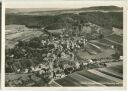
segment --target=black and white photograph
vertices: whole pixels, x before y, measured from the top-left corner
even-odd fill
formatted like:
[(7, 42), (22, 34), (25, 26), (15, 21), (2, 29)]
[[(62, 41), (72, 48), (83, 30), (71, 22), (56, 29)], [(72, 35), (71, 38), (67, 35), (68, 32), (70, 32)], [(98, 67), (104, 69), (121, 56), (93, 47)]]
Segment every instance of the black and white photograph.
[(14, 5), (6, 6), (5, 13), (5, 87), (122, 87), (123, 85), (123, 7), (118, 5), (98, 5), (76, 4), (78, 5), (73, 4), (69, 4), (66, 6), (57, 4), (51, 5), (40, 4), (42, 7), (29, 6), (21, 4)]

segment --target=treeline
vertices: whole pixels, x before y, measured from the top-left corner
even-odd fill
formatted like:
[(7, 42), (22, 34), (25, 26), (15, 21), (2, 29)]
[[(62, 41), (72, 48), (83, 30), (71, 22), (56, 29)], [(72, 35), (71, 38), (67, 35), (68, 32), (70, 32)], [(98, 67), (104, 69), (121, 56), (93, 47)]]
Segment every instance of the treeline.
[(42, 27), (46, 27), (46, 26), (54, 24), (53, 28), (58, 28), (58, 23), (60, 28), (65, 27), (67, 25), (73, 24), (76, 21), (82, 21), (83, 23), (90, 22), (98, 25), (102, 27), (110, 29), (110, 28), (114, 27), (122, 29), (123, 27), (123, 12), (81, 12), (83, 13), (75, 14), (71, 13), (67, 14), (63, 14), (51, 16), (50, 15), (44, 16), (39, 16), (25, 15), (21, 15), (7, 14), (6, 17), (6, 25), (11, 24), (15, 24), (26, 25), (27, 27), (36, 26), (40, 28)]
[(113, 11), (118, 10), (116, 11), (123, 10), (123, 8), (122, 7), (112, 6), (94, 6), (96, 7), (83, 8), (80, 9), (85, 10), (98, 10), (109, 11)]
[(80, 15), (82, 15), (84, 19), (98, 25), (103, 27), (108, 28), (114, 27), (122, 29), (123, 27), (123, 12), (105, 12), (107, 13), (99, 12), (95, 12), (91, 13), (93, 12), (90, 12), (86, 13), (80, 13)]

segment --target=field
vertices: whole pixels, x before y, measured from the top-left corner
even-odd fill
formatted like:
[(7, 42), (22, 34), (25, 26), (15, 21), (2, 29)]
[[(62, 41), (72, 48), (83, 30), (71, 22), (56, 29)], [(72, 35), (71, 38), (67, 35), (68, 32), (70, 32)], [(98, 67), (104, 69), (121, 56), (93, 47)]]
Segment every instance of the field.
[[(78, 87), (87, 86), (85, 87), (94, 86), (101, 87), (101, 86), (105, 87), (106, 86), (122, 86), (123, 82), (123, 67), (121, 62), (117, 62), (113, 63), (114, 65), (115, 66), (111, 66), (106, 68), (99, 68), (87, 70), (78, 71), (67, 76), (63, 78), (56, 80), (54, 81), (61, 86), (68, 87), (75, 86), (80, 86)], [(20, 82), (21, 81), (26, 82), (27, 86), (32, 86), (36, 83), (42, 82), (44, 81), (39, 78), (31, 74), (19, 74), (11, 73), (7, 73), (9, 74), (5, 74), (6, 82), (11, 81), (15, 81), (16, 84), (19, 84)], [(31, 82), (30, 80), (30, 76), (31, 75)], [(27, 83), (28, 81), (29, 83), (28, 85)]]
[(6, 27), (7, 31), (6, 29), (6, 36), (5, 34), (6, 40), (6, 48), (12, 48), (16, 45), (18, 41), (28, 41), (33, 38), (36, 37), (38, 37), (43, 34), (43, 32), (34, 30), (32, 29), (26, 28), (25, 26), (21, 25), (7, 25)]
[(114, 34), (111, 35), (106, 38), (109, 39), (118, 43), (121, 43), (122, 45), (123, 41), (123, 36)]
[(110, 45), (117, 45), (122, 46), (123, 44), (123, 36), (122, 35), (112, 34), (108, 36), (103, 39), (99, 40), (100, 43), (104, 43), (104, 44), (112, 46)]
[[(115, 53), (115, 49), (114, 51), (111, 47), (110, 49), (110, 45), (108, 45), (105, 43), (101, 43), (97, 40), (93, 41), (90, 42), (92, 43), (88, 43), (86, 47), (87, 47), (87, 51), (79, 51), (78, 55), (82, 58), (92, 59), (95, 58), (93, 59), (98, 58), (102, 58), (111, 57), (111, 55)], [(93, 43), (93, 47), (92, 45)]]
[(119, 62), (118, 65), (112, 66), (113, 67), (103, 68), (93, 69), (86, 71), (88, 70), (79, 71), (69, 75), (67, 77), (57, 80), (55, 81), (62, 86), (122, 86), (123, 82), (122, 79), (122, 75), (118, 75), (122, 73), (119, 72), (122, 72), (122, 66)]
[(123, 42), (123, 36), (118, 35), (114, 34), (112, 34), (102, 39), (96, 40), (91, 40), (86, 46), (86, 51), (82, 50), (83, 51), (80, 50), (78, 54), (81, 58), (85, 58), (89, 59), (96, 58), (102, 58), (111, 57), (111, 55), (115, 53), (115, 49), (110, 46), (114, 46), (115, 45), (120, 47), (121, 48), (122, 48)]

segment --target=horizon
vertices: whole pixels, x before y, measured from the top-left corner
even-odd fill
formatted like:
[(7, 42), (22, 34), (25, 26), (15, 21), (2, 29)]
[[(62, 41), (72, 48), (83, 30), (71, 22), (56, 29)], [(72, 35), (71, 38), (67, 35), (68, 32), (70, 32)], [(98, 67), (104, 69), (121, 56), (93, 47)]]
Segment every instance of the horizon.
[[(86, 9), (96, 7), (106, 7), (104, 6), (91, 6), (89, 7), (74, 8), (6, 8), (7, 12), (16, 12), (14, 11), (18, 12), (16, 11), (21, 12), (37, 12), (38, 11), (42, 12), (45, 11), (43, 12), (55, 11), (68, 10), (66, 11), (71, 10), (84, 9)], [(105, 6), (108, 7), (116, 7), (114, 8), (118, 7), (116, 8), (122, 8), (123, 11), (123, 7), (121, 7), (110, 5), (112, 6)], [(99, 8), (99, 10), (100, 10), (100, 9)]]
[(34, 3), (29, 1), (23, 2), (22, 1), (18, 2), (9, 1), (5, 3), (6, 7), (6, 8), (13, 9), (38, 9), (43, 8), (41, 9), (45, 8), (43, 9), (50, 9), (48, 8), (53, 9), (72, 9), (83, 8), (83, 7), (85, 8), (99, 6), (112, 6), (123, 7), (121, 3), (120, 1), (120, 3), (115, 1), (114, 3), (110, 2), (109, 1), (105, 3), (100, 1), (101, 2), (97, 1), (93, 2), (83, 1), (73, 1), (75, 2), (71, 1), (56, 1), (54, 2), (50, 1), (52, 2), (47, 1), (43, 2), (34, 2)]

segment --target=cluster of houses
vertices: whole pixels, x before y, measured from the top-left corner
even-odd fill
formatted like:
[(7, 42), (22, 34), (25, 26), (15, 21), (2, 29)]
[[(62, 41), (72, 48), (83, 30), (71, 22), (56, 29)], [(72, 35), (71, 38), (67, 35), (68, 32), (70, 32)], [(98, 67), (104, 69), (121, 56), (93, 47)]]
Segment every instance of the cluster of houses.
[[(44, 54), (47, 54), (43, 56), (43, 53), (41, 57), (43, 58), (42, 62), (35, 66), (30, 66), (29, 68), (25, 68), (22, 72), (20, 68), (16, 70), (18, 72), (16, 73), (21, 73), (21, 72), (25, 74), (30, 73), (35, 73), (39, 75), (41, 75), (42, 78), (59, 79), (64, 77), (76, 71), (78, 71), (84, 69), (88, 69), (90, 64), (91, 65), (93, 66), (93, 65), (97, 64), (97, 67), (101, 67), (106, 66), (105, 63), (108, 62), (113, 61), (113, 59), (112, 58), (108, 58), (92, 59), (81, 59), (77, 54), (81, 49), (85, 51), (87, 50), (87, 49), (86, 45), (89, 44), (89, 40), (85, 37), (87, 36), (72, 36), (60, 34), (59, 37), (55, 37), (53, 36), (50, 38), (46, 39), (42, 39), (40, 44), (41, 44), (42, 48), (41, 46), (42, 49), (47, 49), (48, 52)], [(89, 23), (85, 25), (84, 24), (83, 30), (86, 32), (94, 32), (96, 29), (97, 33), (102, 34), (102, 29), (94, 24)], [(94, 30), (93, 31), (91, 27), (90, 29), (90, 26), (94, 28)], [(26, 56), (30, 54), (25, 54)], [(53, 29), (52, 32), (54, 32)], [(97, 48), (101, 49), (98, 47), (97, 47)], [(87, 31), (86, 30), (87, 28)], [(56, 30), (55, 31), (56, 33)]]

